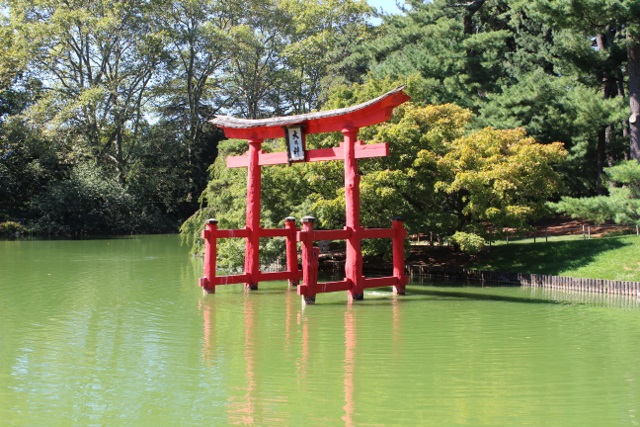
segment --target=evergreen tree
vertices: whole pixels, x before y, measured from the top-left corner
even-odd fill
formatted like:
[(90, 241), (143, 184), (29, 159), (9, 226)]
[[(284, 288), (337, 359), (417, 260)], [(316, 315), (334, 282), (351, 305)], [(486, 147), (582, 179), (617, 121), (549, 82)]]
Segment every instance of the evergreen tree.
[(612, 167), (605, 168), (605, 173), (610, 183), (609, 195), (581, 198), (563, 197), (559, 202), (550, 204), (555, 211), (562, 214), (566, 214), (574, 218), (593, 221), (600, 224), (610, 221), (620, 224), (633, 224), (640, 225), (640, 163), (635, 160), (629, 160)]

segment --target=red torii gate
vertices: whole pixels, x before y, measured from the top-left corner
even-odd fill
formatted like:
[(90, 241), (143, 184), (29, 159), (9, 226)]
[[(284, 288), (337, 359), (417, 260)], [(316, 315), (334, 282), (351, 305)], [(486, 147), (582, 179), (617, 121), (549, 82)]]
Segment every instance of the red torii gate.
[[(362, 299), (364, 288), (393, 286), (394, 292), (402, 294), (408, 281), (404, 271), (404, 242), (406, 231), (400, 218), (393, 218), (391, 229), (365, 229), (360, 224), (360, 192), (357, 159), (388, 156), (388, 143), (364, 144), (356, 139), (360, 128), (389, 120), (394, 108), (410, 99), (401, 86), (375, 99), (351, 107), (292, 116), (250, 120), (217, 115), (211, 122), (224, 130), (226, 138), (247, 139), (250, 148), (244, 156), (227, 157), (227, 168), (248, 167), (246, 218), (245, 229), (218, 230), (216, 219), (208, 220), (203, 235), (205, 242), (204, 276), (200, 280), (200, 286), (209, 293), (215, 292), (215, 285), (243, 283), (250, 289), (257, 289), (259, 281), (288, 280), (291, 285), (297, 284), (300, 278), (297, 261), (296, 242), (302, 242), (302, 283), (296, 290), (305, 303), (313, 303), (318, 293), (348, 290), (350, 301)], [(302, 230), (297, 230), (294, 218), (286, 217), (284, 229), (264, 229), (260, 227), (261, 187), (261, 166), (287, 164), (299, 161), (323, 161), (344, 160), (346, 224), (342, 230), (313, 230), (313, 217), (304, 217)], [(393, 275), (388, 277), (365, 278), (362, 273), (361, 240), (368, 238), (392, 238)], [(318, 284), (317, 275), (319, 249), (312, 244), (319, 240), (346, 240), (345, 280)], [(244, 274), (231, 276), (216, 276), (216, 242), (218, 238), (246, 238)], [(271, 273), (259, 271), (259, 241), (261, 237), (286, 237), (287, 271)], [(305, 135), (341, 131), (345, 137), (338, 147), (305, 150)], [(265, 153), (260, 149), (263, 140), (283, 137), (287, 140), (287, 152)]]

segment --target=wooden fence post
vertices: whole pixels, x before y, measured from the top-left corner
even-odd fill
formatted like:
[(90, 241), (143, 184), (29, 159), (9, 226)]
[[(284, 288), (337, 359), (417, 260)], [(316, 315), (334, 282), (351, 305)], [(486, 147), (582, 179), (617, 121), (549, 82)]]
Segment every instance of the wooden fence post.
[(302, 230), (299, 234), (302, 245), (303, 280), (303, 284), (298, 286), (297, 291), (298, 295), (301, 295), (303, 304), (314, 304), (317, 292), (318, 257), (319, 253), (319, 249), (313, 247), (314, 238), (313, 233), (315, 218), (308, 216), (302, 218)]
[(208, 219), (205, 228), (202, 233), (202, 237), (205, 241), (204, 262), (204, 277), (200, 278), (199, 284), (207, 293), (215, 293), (216, 260), (217, 254), (217, 238), (216, 233), (218, 225), (218, 221), (215, 219)]
[(297, 254), (297, 242), (296, 233), (297, 231), (294, 217), (287, 217), (285, 220), (285, 227), (289, 232), (286, 237), (286, 260), (287, 270), (291, 275), (288, 282), (290, 286), (297, 286), (299, 282), (298, 257)]

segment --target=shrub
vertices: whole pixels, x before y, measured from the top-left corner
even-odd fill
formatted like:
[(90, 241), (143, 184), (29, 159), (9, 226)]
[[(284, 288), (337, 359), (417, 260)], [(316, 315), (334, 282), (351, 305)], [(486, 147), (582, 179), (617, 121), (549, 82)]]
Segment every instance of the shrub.
[(0, 236), (6, 236), (25, 233), (26, 229), (20, 224), (16, 222), (12, 221), (6, 221), (0, 223)]
[(35, 198), (32, 203), (34, 214), (38, 219), (34, 224), (34, 231), (38, 233), (68, 235), (74, 234), (85, 235), (95, 235), (122, 234), (134, 231), (131, 226), (134, 201), (114, 175), (101, 167), (94, 161), (76, 164), (65, 179), (51, 181), (43, 192)]
[(452, 243), (458, 248), (464, 252), (473, 254), (478, 253), (484, 248), (485, 244), (485, 240), (480, 236), (476, 234), (458, 231), (451, 238)]
[(640, 163), (634, 160), (622, 162), (615, 166), (604, 169), (610, 182), (608, 196), (598, 196), (581, 198), (563, 197), (558, 203), (549, 203), (549, 206), (557, 212), (563, 214), (567, 214), (574, 218), (593, 221), (600, 225), (612, 219), (616, 224), (640, 224)]

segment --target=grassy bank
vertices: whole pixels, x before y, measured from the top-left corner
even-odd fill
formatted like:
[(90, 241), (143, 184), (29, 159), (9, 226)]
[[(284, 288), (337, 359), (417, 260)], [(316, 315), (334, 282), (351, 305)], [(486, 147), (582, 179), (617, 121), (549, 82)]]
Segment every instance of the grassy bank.
[(587, 240), (545, 241), (539, 238), (536, 243), (530, 242), (515, 242), (493, 246), (488, 253), (468, 267), (475, 269), (509, 272), (530, 273), (585, 278), (631, 281), (640, 281), (640, 238), (634, 235), (630, 236), (596, 238)]

